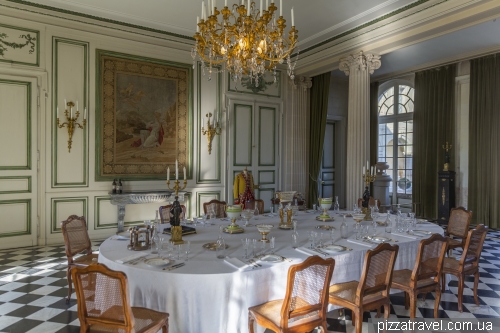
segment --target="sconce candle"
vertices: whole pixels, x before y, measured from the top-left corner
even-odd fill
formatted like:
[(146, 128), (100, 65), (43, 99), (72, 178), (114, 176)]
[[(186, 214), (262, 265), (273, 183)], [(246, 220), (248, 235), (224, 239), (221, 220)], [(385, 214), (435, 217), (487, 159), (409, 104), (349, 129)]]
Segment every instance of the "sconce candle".
[(187, 168), (183, 167), (184, 181), (186, 181), (186, 169)]
[(176, 158), (175, 169), (176, 167), (176, 172), (175, 177), (177, 181), (178, 179), (178, 161)]
[(170, 171), (169, 166), (167, 169), (167, 180), (170, 179), (170, 175), (169, 177)]

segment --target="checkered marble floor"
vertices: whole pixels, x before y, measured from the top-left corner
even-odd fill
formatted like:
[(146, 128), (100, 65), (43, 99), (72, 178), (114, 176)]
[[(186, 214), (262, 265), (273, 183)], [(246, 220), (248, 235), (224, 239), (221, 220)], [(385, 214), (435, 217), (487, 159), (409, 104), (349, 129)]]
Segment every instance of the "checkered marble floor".
[[(41, 246), (0, 251), (0, 332), (19, 333), (79, 333), (79, 325), (76, 302), (74, 296), (70, 304), (66, 304), (64, 298), (67, 294), (66, 261), (64, 246)], [(496, 231), (488, 233), (483, 249), (481, 261), (479, 291), (480, 305), (476, 307), (473, 297), (473, 277), (468, 277), (465, 283), (463, 313), (458, 312), (457, 295), (457, 280), (452, 280), (449, 284), (449, 290), (442, 295), (439, 313), (441, 318), (500, 318), (500, 232)], [(328, 313), (328, 332), (354, 332), (350, 311), (346, 310), (342, 318), (336, 310)], [(404, 309), (404, 297), (402, 293), (391, 295), (391, 318), (409, 318), (409, 310)], [(418, 300), (417, 317), (433, 318), (433, 295), (429, 294), (425, 301)], [(368, 319), (375, 316), (376, 312), (364, 313), (364, 328), (367, 332)], [(97, 251), (101, 241), (93, 241), (93, 249)], [(456, 250), (456, 256), (461, 254)]]

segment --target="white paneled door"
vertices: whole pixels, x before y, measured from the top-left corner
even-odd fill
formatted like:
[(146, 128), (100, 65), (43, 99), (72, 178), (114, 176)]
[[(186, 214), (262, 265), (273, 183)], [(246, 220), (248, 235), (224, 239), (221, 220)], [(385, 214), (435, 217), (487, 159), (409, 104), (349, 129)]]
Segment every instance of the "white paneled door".
[(6, 75), (0, 75), (0, 248), (29, 246), (37, 244), (37, 172), (38, 164), (37, 155), (38, 87), (36, 78)]
[(278, 188), (278, 178), (280, 164), (279, 151), (279, 125), (281, 117), (280, 104), (266, 103), (254, 101), (233, 99), (229, 98), (229, 128), (228, 156), (227, 160), (228, 166), (228, 202), (232, 204), (233, 196), (232, 186), (235, 176), (246, 167), (253, 177), (257, 187), (254, 191), (256, 199), (263, 199), (265, 203), (265, 212), (268, 212), (271, 205), (271, 199)]

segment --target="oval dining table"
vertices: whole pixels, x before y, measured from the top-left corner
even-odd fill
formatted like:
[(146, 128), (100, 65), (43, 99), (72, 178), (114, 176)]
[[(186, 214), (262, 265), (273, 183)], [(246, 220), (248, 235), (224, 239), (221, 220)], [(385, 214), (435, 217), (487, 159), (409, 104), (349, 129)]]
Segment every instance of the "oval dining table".
[[(151, 266), (140, 260), (134, 264), (121, 262), (137, 252), (127, 250), (128, 241), (115, 236), (109, 238), (100, 245), (99, 261), (114, 270), (125, 272), (128, 278), (131, 306), (138, 306), (169, 313), (169, 333), (191, 333), (212, 332), (239, 333), (248, 332), (248, 308), (270, 300), (283, 298), (286, 290), (288, 267), (301, 262), (311, 255), (326, 255), (303, 249), (309, 246), (309, 231), (323, 232), (322, 240), (324, 244), (331, 244), (330, 231), (317, 228), (320, 226), (333, 226), (336, 230), (334, 234), (334, 243), (348, 249), (340, 252), (328, 252), (327, 257), (335, 258), (335, 267), (331, 284), (360, 279), (365, 252), (378, 245), (355, 240), (354, 221), (350, 216), (345, 218), (348, 229), (348, 239), (340, 238), (340, 227), (343, 217), (332, 213), (335, 221), (325, 222), (316, 220), (317, 213), (300, 211), (295, 217), (299, 236), (298, 249), (293, 249), (291, 241), (292, 231), (278, 228), (279, 216), (262, 215), (249, 221), (255, 226), (244, 227), (244, 232), (237, 234), (222, 234), (227, 245), (226, 256), (239, 259), (242, 264), (248, 262), (243, 258), (245, 253), (241, 240), (245, 238), (261, 239), (261, 234), (257, 231), (256, 224), (273, 224), (273, 228), (267, 238), (275, 237), (275, 254), (282, 256), (285, 260), (278, 262), (256, 261), (260, 266), (249, 265), (238, 268), (228, 263), (229, 259), (216, 259), (216, 253), (203, 247), (207, 243), (216, 241), (219, 234), (219, 225), (228, 225), (229, 221), (217, 219), (210, 221), (210, 225), (196, 225), (196, 234), (183, 236), (183, 240), (191, 242), (189, 258), (186, 262), (184, 252), (178, 261), (175, 252), (172, 264), (184, 262), (184, 266), (171, 270)], [(429, 236), (414, 236), (406, 234), (386, 233), (384, 226), (378, 226), (375, 234), (392, 239), (391, 243), (399, 244), (399, 252), (394, 269), (414, 268), (419, 240)], [(429, 222), (423, 222), (415, 228), (429, 232), (443, 234), (443, 228)], [(145, 259), (158, 257), (144, 250)], [(263, 332), (263, 328), (258, 327), (256, 332)], [(244, 222), (238, 222), (241, 227)], [(329, 310), (335, 309), (330, 305)]]

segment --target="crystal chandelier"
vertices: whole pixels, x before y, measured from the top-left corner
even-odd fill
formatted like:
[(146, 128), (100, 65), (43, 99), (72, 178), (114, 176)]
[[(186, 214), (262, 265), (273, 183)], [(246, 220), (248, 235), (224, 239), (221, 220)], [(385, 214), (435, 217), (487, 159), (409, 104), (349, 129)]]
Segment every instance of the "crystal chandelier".
[(275, 83), (277, 78), (276, 65), (287, 62), (287, 72), (292, 80), (294, 76), (294, 70), (298, 57), (298, 49), (294, 62), (290, 59), (296, 47), (298, 36), (294, 24), (294, 12), (291, 8), (292, 26), (286, 38), (284, 33), (286, 20), (282, 17), (282, 0), (280, 0), (280, 15), (277, 19), (275, 13), (278, 9), (273, 2), (268, 6), (268, 0), (266, 0), (267, 11), (263, 6), (263, 0), (260, 0), (260, 10), (256, 9), (256, 4), (247, 0), (247, 6), (243, 5), (246, 0), (242, 0), (241, 5), (233, 4), (230, 11), (225, 0), (225, 7), (219, 11), (216, 6), (216, 0), (208, 0), (208, 12), (205, 7), (204, 0), (202, 4), (202, 17), (197, 19), (197, 31), (194, 37), (196, 42), (191, 52), (194, 67), (197, 57), (200, 61), (203, 73), (208, 72), (209, 81), (212, 73), (218, 73), (227, 70), (234, 81), (240, 81), (243, 75), (248, 75), (250, 82), (254, 81), (256, 87), (266, 70), (272, 73)]

